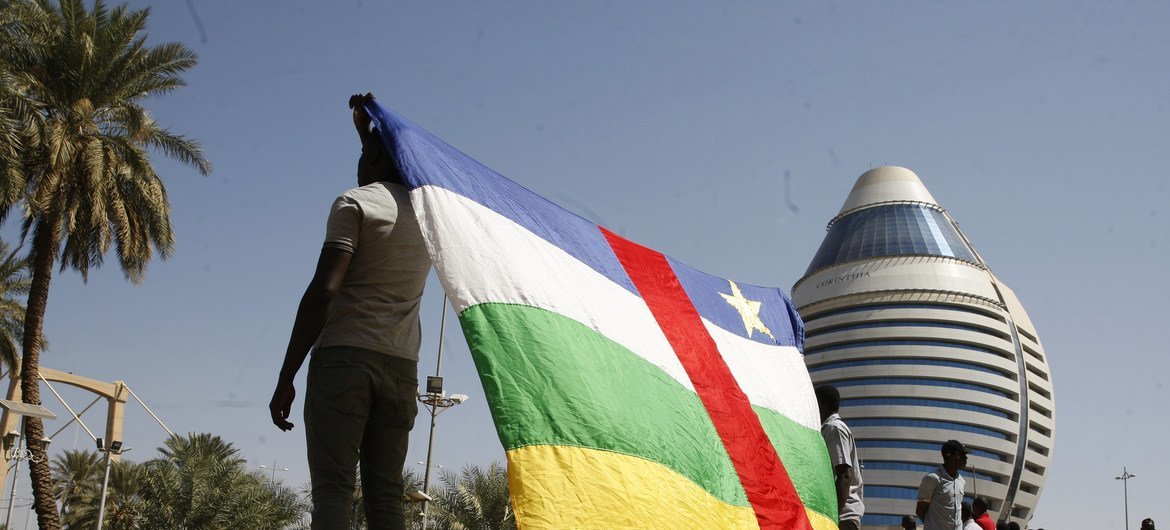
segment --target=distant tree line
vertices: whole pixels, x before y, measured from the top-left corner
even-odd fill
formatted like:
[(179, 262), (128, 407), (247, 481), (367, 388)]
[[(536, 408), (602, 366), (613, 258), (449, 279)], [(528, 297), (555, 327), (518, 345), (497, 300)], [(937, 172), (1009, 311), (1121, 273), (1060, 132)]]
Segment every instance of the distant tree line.
[[(103, 528), (114, 530), (138, 530), (170, 528), (193, 530), (236, 528), (265, 529), (308, 529), (311, 502), (307, 486), (294, 490), (258, 470), (251, 470), (233, 445), (210, 433), (171, 436), (152, 459), (142, 462), (123, 460), (110, 464)], [(440, 469), (438, 484), (431, 484), (428, 528), (438, 530), (511, 530), (516, 529), (505, 469), (495, 462), (486, 469), (468, 465), (458, 473)], [(96, 528), (106, 463), (104, 453), (68, 450), (54, 458), (51, 465), (54, 485), (53, 494), (64, 529)], [(406, 504), (408, 529), (422, 529), (421, 503)], [(355, 528), (366, 529), (360, 507), (362, 500), (360, 486), (354, 491)], [(407, 491), (421, 491), (421, 477), (409, 471), (403, 475)]]

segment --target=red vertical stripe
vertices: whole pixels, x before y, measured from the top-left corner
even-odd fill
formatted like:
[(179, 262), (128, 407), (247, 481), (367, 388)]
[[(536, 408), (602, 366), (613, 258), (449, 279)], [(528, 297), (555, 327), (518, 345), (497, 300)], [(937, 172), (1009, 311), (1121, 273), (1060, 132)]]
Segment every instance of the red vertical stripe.
[(812, 530), (804, 506), (788, 474), (754, 411), (706, 329), (697, 310), (685, 292), (664, 255), (626, 240), (602, 227), (602, 231), (622, 265), (648, 306), (689, 376), (725, 447), (762, 529)]

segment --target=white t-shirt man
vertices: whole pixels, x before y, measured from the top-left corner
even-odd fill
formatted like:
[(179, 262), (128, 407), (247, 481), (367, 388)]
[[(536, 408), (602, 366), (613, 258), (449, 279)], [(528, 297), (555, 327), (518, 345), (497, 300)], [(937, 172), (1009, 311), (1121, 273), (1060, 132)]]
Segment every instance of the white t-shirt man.
[(836, 412), (824, 420), (821, 431), (827, 447), (831, 464), (834, 469), (839, 465), (844, 464), (852, 467), (851, 478), (848, 497), (839, 516), (839, 522), (852, 521), (859, 527), (861, 518), (864, 513), (863, 493), (863, 482), (860, 464), (854, 439), (851, 431)]
[(951, 477), (941, 465), (936, 471), (926, 474), (919, 485), (918, 500), (929, 502), (924, 522), (924, 530), (962, 530), (961, 510), (965, 489), (965, 481), (961, 475), (957, 473), (955, 477)]

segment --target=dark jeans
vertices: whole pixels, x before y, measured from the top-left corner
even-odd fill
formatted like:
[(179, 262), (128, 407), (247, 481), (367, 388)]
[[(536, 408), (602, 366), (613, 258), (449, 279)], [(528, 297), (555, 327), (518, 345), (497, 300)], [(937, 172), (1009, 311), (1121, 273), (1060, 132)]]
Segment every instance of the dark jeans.
[(855, 520), (845, 520), (839, 522), (839, 530), (859, 530), (860, 526), (859, 522)]
[(358, 348), (329, 347), (314, 350), (310, 361), (305, 401), (304, 418), (313, 504), (312, 530), (343, 530), (351, 528), (354, 509), (355, 470), (360, 459), (363, 496), (368, 527), (372, 530), (404, 528), (402, 472), (407, 451), (408, 437), (417, 413), (417, 362)]

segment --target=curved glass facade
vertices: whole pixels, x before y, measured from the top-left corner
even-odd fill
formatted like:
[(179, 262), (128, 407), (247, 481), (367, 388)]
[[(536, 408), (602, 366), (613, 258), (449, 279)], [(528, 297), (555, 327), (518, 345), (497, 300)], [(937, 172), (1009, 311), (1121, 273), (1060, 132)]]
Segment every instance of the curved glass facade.
[(893, 397), (895, 398), (847, 398), (841, 400), (840, 406), (844, 407), (851, 406), (926, 406), (978, 412), (1011, 420), (1011, 415), (1002, 411), (985, 406), (961, 402), (935, 399)]
[(932, 328), (961, 330), (979, 333), (986, 333), (988, 328), (962, 323), (907, 320), (897, 320), (895, 321), (867, 322), (854, 323), (824, 328), (816, 331), (806, 333), (806, 339), (828, 333), (835, 333), (849, 331), (869, 329), (902, 328)]
[(805, 356), (830, 351), (854, 348), (863, 348), (885, 346), (924, 346), (946, 348), (957, 348), (982, 352), (1002, 357), (1001, 353), (990, 348), (962, 343), (928, 339), (882, 339), (878, 340), (858, 340), (829, 345), (824, 347), (810, 346), (805, 349)]
[(849, 306), (812, 315), (808, 318), (823, 318), (836, 315), (860, 312), (869, 312), (881, 310), (924, 309), (961, 312), (984, 316), (1002, 321), (1002, 317), (976, 308), (946, 304), (930, 303), (887, 303), (885, 304), (868, 304), (857, 306)]
[[(874, 513), (865, 513), (862, 517), (862, 524), (865, 526), (880, 526), (899, 527), (903, 516), (901, 515)], [(910, 515), (914, 514), (906, 514)]]
[(872, 486), (866, 485), (864, 488), (864, 494), (866, 498), (874, 497), (912, 500), (918, 500), (918, 492), (917, 488), (898, 486)]
[(914, 365), (948, 367), (968, 369), (991, 374), (1005, 376), (1003, 372), (981, 365), (957, 361), (947, 361), (930, 359), (914, 358), (901, 359), (895, 358), (885, 358), (881, 359), (870, 359), (847, 361), (841, 361), (821, 364), (808, 367), (810, 372), (816, 372), (833, 369), (864, 366), (899, 365)]
[[(904, 471), (925, 474), (935, 471), (939, 468), (939, 464), (924, 464), (888, 461), (867, 460), (863, 465), (863, 469), (867, 471), (881, 470)], [(973, 472), (966, 470), (960, 470), (960, 474), (967, 480), (975, 479), (992, 482), (1002, 482), (1002, 478), (997, 477), (983, 473)]]
[[(931, 442), (921, 442), (902, 440), (872, 439), (859, 439), (856, 443), (858, 447), (875, 448), (890, 448), (913, 449), (935, 452), (939, 451), (940, 444)], [(1003, 455), (987, 451), (972, 448), (968, 447), (969, 455), (979, 456), (1000, 461), (1007, 461), (1008, 457)]]
[(895, 418), (861, 418), (850, 420), (849, 425), (853, 427), (906, 427), (935, 429), (966, 432), (1010, 441), (1010, 436), (999, 431), (977, 426), (944, 421)]
[(956, 381), (937, 379), (915, 378), (894, 378), (863, 378), (838, 381), (825, 381), (838, 388), (853, 386), (886, 385), (935, 386), (971, 390), (992, 394), (1006, 398), (1011, 398), (1010, 394), (1001, 390), (982, 385)]
[(893, 256), (914, 255), (943, 256), (977, 263), (974, 253), (969, 249), (942, 211), (923, 204), (889, 204), (871, 207), (848, 214), (834, 222), (822, 244), (807, 270), (806, 275), (834, 264), (863, 259)]

